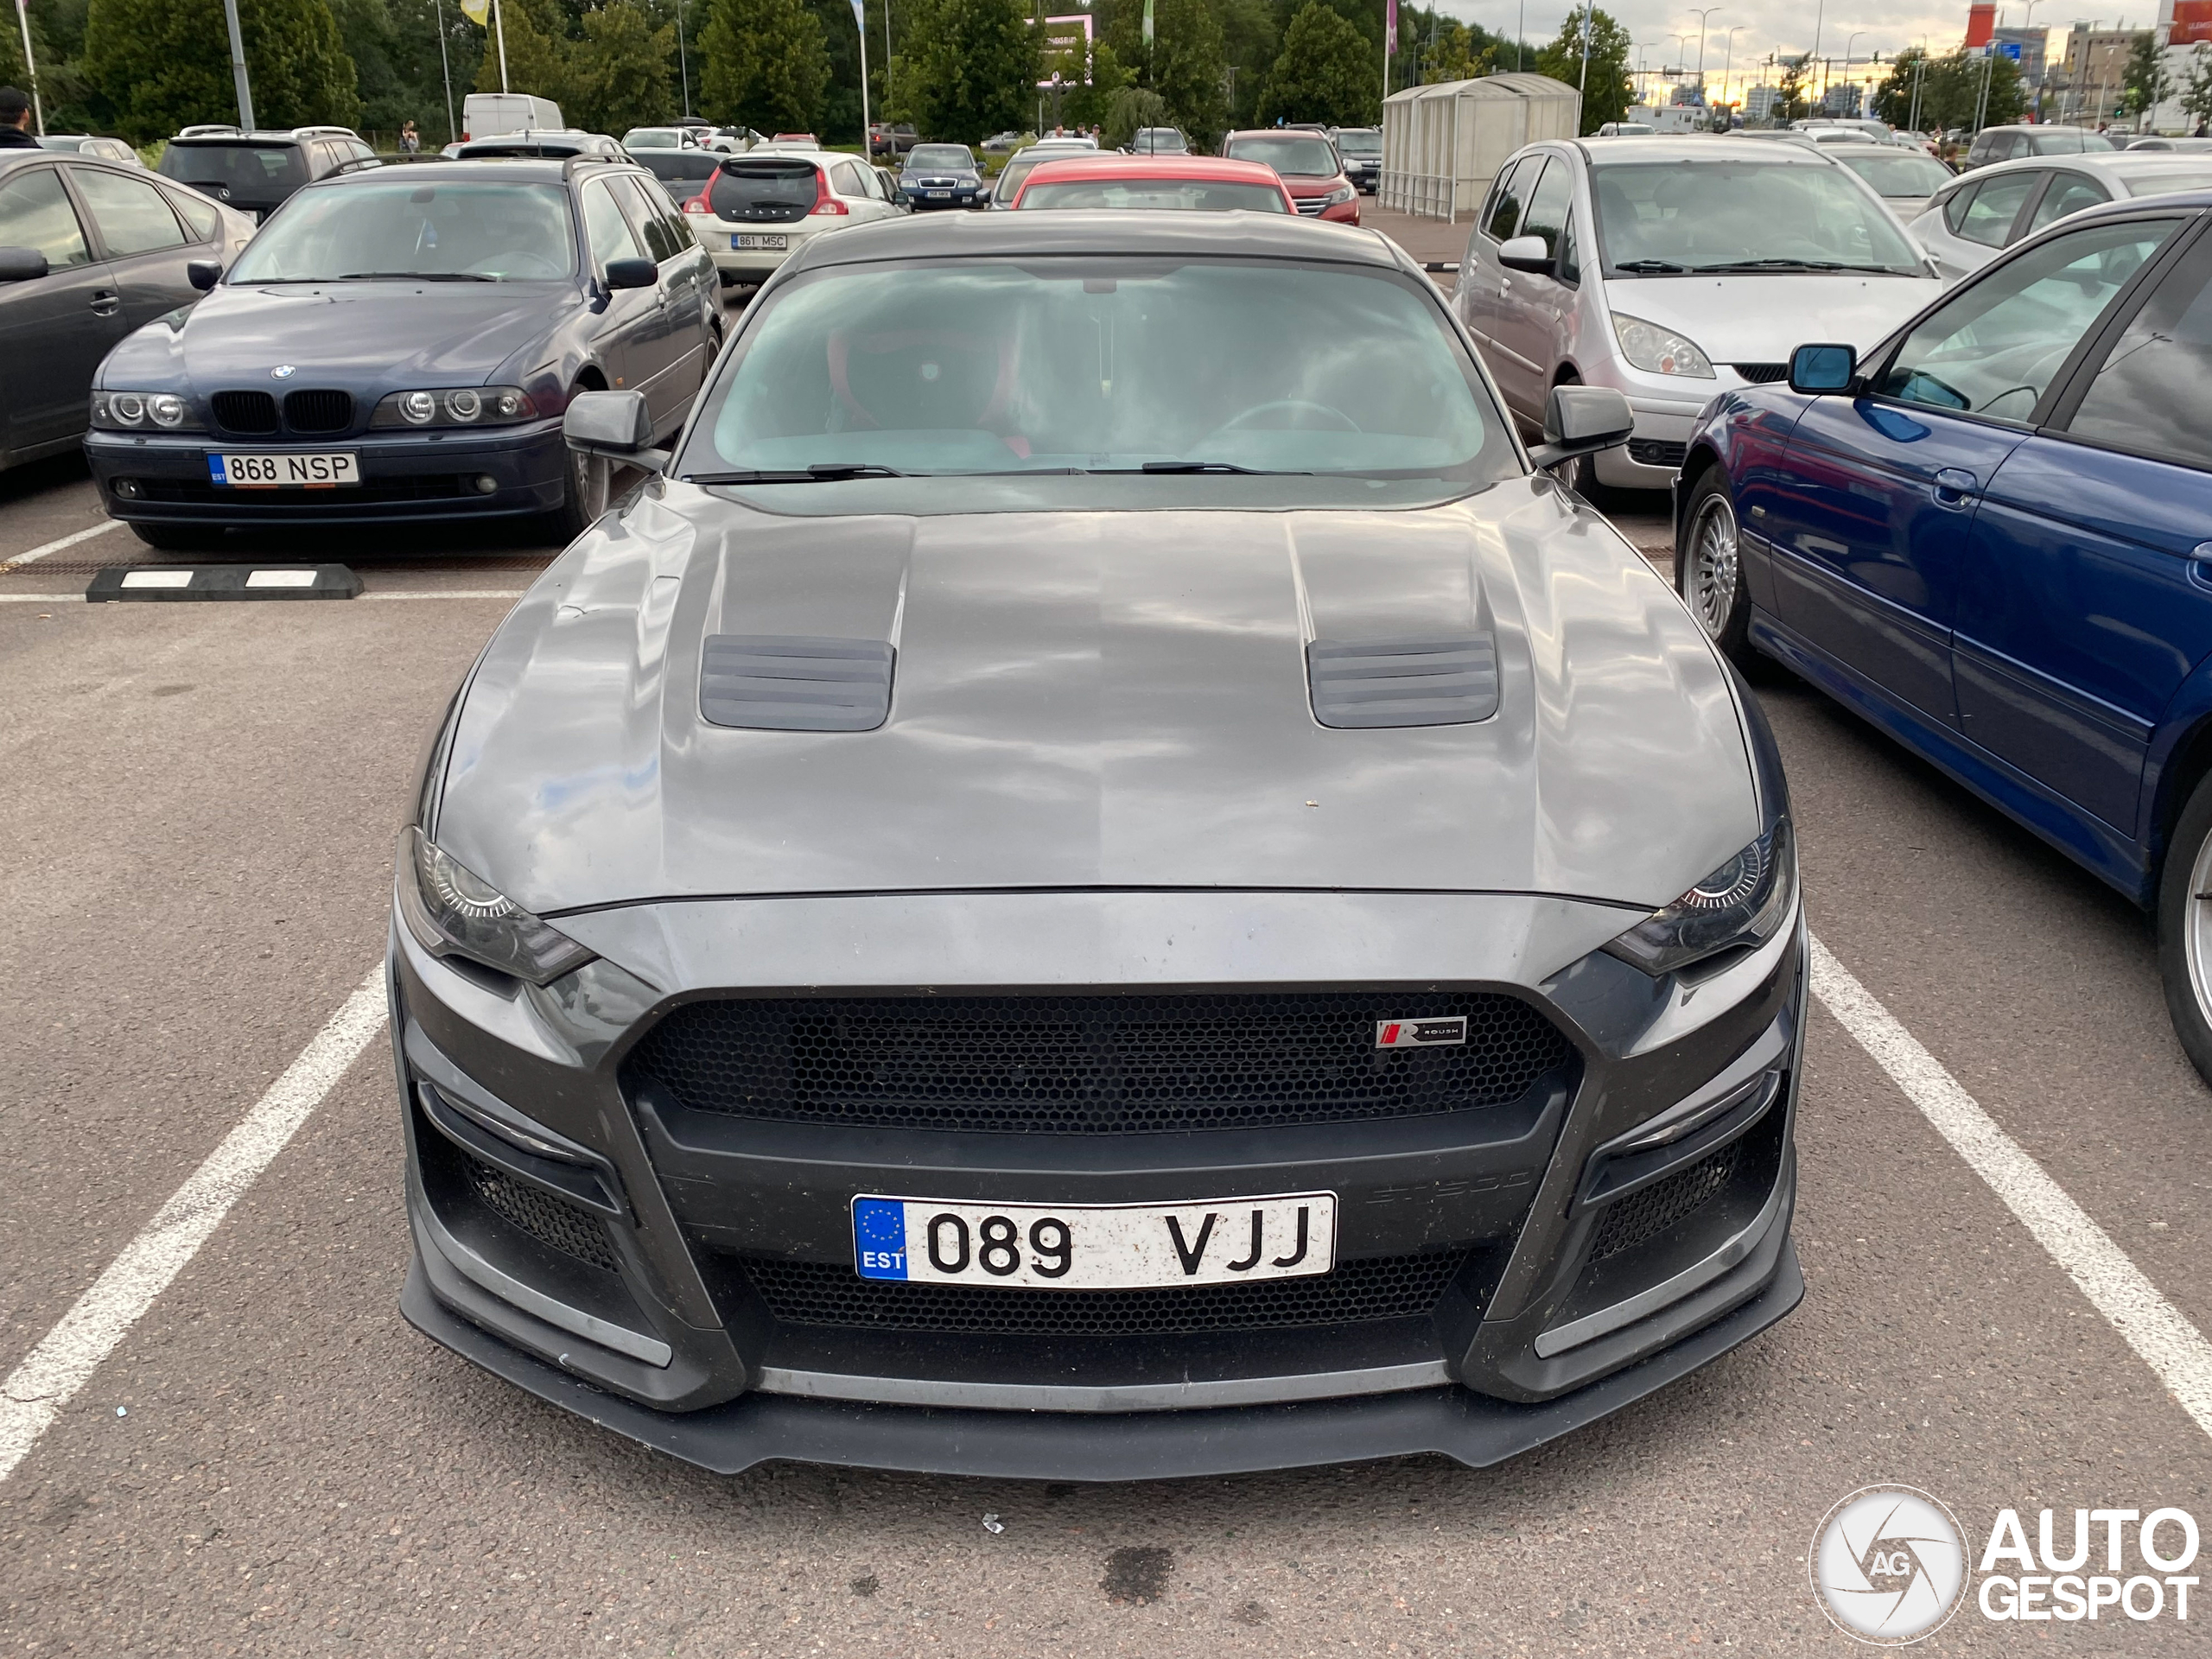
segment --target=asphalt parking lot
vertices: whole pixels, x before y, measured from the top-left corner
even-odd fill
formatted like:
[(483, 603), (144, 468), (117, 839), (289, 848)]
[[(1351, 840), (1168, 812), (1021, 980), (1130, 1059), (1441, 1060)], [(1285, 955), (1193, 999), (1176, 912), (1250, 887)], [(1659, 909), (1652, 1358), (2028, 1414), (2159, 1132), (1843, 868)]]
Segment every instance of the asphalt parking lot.
[[(317, 1040), (380, 960), (403, 789), (430, 722), (490, 630), (553, 551), (521, 537), (265, 546), (270, 556), (347, 560), (366, 590), (348, 603), (93, 606), (81, 599), (93, 570), (145, 551), (104, 521), (81, 467), (60, 462), (0, 477), (1, 751), (8, 1144), (0, 1231), (0, 1645), (21, 1654), (1516, 1654), (1849, 1651), (1807, 1589), (1807, 1541), (1830, 1505), (1869, 1482), (1902, 1482), (1938, 1495), (1980, 1541), (1997, 1511), (2177, 1506), (2212, 1522), (2211, 1169), (2201, 1154), (2212, 1103), (2168, 1028), (2145, 919), (2113, 893), (1807, 688), (1778, 677), (1760, 690), (1789, 760), (1813, 930), (1827, 950), (1810, 1037), (1796, 1236), (1809, 1289), (1796, 1315), (1689, 1379), (1569, 1440), (1488, 1472), (1432, 1459), (1134, 1488), (935, 1479), (776, 1465), (734, 1479), (706, 1476), (544, 1407), (420, 1338), (398, 1316), (408, 1249), (391, 1075), (381, 1032)], [(1927, 1643), (1929, 1651), (2198, 1652), (2192, 1618), (2019, 1629), (1967, 1611)], [(259, 1175), (174, 1193), (258, 1109)], [(2082, 1213), (2058, 1216), (1935, 1081), (1943, 1074)], [(1606, 504), (1662, 570), (1669, 556), (1659, 503)], [(1869, 1010), (1875, 1002), (1923, 1050), (1933, 1073)]]

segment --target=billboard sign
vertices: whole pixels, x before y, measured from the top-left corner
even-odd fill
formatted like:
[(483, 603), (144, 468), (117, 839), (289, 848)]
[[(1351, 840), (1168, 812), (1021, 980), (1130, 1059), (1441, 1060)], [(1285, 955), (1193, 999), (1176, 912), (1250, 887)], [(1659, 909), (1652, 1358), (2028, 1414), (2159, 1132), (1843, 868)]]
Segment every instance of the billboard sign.
[(1093, 38), (1093, 17), (1090, 13), (1045, 17), (1039, 86), (1090, 85), (1090, 48)]
[(2169, 47), (2212, 42), (2212, 0), (2174, 0), (2173, 12), (2168, 41)]

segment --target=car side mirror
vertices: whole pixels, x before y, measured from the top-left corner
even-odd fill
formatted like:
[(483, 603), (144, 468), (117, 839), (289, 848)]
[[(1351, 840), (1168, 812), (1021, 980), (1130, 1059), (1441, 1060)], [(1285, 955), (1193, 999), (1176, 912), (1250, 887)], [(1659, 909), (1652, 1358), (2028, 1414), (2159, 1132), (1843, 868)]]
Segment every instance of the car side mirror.
[(633, 390), (581, 391), (569, 401), (563, 417), (563, 434), (569, 448), (657, 471), (670, 460), (666, 452), (654, 449), (652, 417), (644, 395)]
[(1843, 393), (1852, 390), (1858, 378), (1855, 348), (1848, 344), (1813, 344), (1798, 346), (1789, 356), (1789, 384), (1792, 391), (1809, 395)]
[(48, 275), (49, 267), (46, 255), (40, 250), (25, 247), (0, 247), (0, 283), (36, 280)]
[(224, 273), (224, 267), (219, 261), (209, 259), (196, 259), (188, 263), (187, 270), (188, 280), (194, 288), (202, 292), (210, 291), (219, 281)]
[(1548, 468), (1566, 461), (1626, 443), (1633, 432), (1634, 416), (1624, 394), (1613, 388), (1577, 385), (1554, 386), (1548, 398), (1544, 420), (1544, 442), (1530, 450), (1531, 463), (1539, 469)]
[(1552, 251), (1541, 238), (1531, 235), (1510, 238), (1501, 245), (1498, 257), (1501, 264), (1510, 269), (1538, 274), (1550, 274), (1554, 267)]
[(975, 198), (980, 202), (988, 202), (993, 199), (995, 186), (991, 183), (986, 182), (979, 187)]
[(606, 280), (611, 289), (645, 289), (654, 287), (658, 280), (658, 266), (654, 261), (641, 257), (609, 261), (605, 269)]

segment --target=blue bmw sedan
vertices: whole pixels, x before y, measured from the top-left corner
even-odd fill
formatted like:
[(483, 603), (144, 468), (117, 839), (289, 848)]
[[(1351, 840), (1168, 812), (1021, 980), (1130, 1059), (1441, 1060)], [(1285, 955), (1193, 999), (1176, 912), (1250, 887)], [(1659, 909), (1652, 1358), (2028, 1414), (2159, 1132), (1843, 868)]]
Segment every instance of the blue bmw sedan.
[(629, 389), (643, 393), (658, 437), (679, 427), (709, 367), (722, 327), (714, 266), (649, 175), (629, 163), (578, 159), (440, 162), (343, 175), (303, 188), (283, 206), (225, 275), (207, 263), (194, 271), (207, 296), (136, 331), (109, 353), (94, 381), (86, 451), (109, 511), (159, 548), (203, 548), (229, 529), (541, 516), (564, 542), (605, 509), (609, 464), (568, 450), (560, 427), (568, 400), (580, 391)]
[(1801, 346), (1787, 385), (1725, 392), (1703, 412), (1676, 485), (1679, 586), (1692, 611), (1731, 655), (1777, 658), (2155, 913), (2164, 989), (2177, 1035), (2199, 1071), (2212, 1079), (2212, 192), (2118, 202), (2064, 219), (1953, 290), (1859, 360), (1847, 346)]

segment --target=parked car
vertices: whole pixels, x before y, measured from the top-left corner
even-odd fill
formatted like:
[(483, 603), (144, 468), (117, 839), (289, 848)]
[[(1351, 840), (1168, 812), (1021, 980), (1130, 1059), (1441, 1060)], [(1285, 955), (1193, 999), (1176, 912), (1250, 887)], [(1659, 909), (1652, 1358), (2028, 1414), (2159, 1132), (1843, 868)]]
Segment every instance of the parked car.
[(2116, 199), (2149, 196), (2212, 186), (2212, 156), (2101, 152), (2047, 161), (2039, 159), (1991, 164), (1948, 183), (1908, 226), (1909, 232), (1949, 278), (1962, 276), (1989, 264), (2003, 250), (2068, 214)]
[(1273, 168), (1282, 178), (1301, 215), (1356, 226), (1361, 221), (1357, 191), (1344, 173), (1335, 147), (1323, 133), (1300, 130), (1265, 129), (1232, 132), (1224, 139), (1221, 153), (1225, 158), (1258, 162)]
[(1141, 156), (1190, 154), (1190, 147), (1187, 138), (1179, 129), (1169, 127), (1151, 127), (1136, 130), (1127, 149), (1128, 153)]
[(1018, 149), (1028, 137), (1027, 134), (1002, 130), (986, 138), (979, 147), (985, 154), (1007, 154)]
[(1941, 290), (1941, 282), (1871, 188), (1809, 145), (1748, 143), (1719, 135), (1655, 137), (1548, 143), (1525, 148), (1502, 170), (1479, 211), (1456, 281), (1453, 302), (1514, 412), (1533, 426), (1560, 383), (1613, 386), (1628, 396), (1637, 420), (1629, 445), (1577, 462), (1575, 486), (1668, 488), (1700, 410), (1719, 390), (1778, 379), (1808, 316), (1836, 338), (1870, 346)]
[(918, 134), (911, 123), (879, 122), (872, 124), (869, 130), (869, 149), (871, 154), (895, 158), (903, 156), (912, 150), (918, 141)]
[(1960, 165), (1961, 172), (2006, 161), (2038, 156), (2109, 154), (2121, 149), (2107, 136), (2082, 127), (2057, 124), (1992, 126), (1978, 131)]
[(646, 150), (707, 149), (706, 138), (711, 134), (684, 124), (671, 126), (632, 128), (625, 133), (621, 140), (622, 148), (635, 156)]
[(652, 434), (671, 433), (690, 409), (723, 326), (711, 262), (642, 168), (582, 158), (570, 161), (433, 162), (328, 180), (304, 188), (262, 231), (219, 283), (191, 311), (140, 329), (110, 352), (96, 378), (86, 452), (105, 507), (156, 547), (206, 547), (226, 529), (541, 516), (565, 539), (597, 517), (607, 502), (608, 469), (564, 449), (559, 417), (578, 391), (620, 386), (639, 391)]
[(899, 184), (898, 171), (889, 167), (875, 163), (873, 169), (886, 200), (889, 200), (899, 213), (910, 213), (912, 209)]
[(1832, 146), (1824, 152), (1866, 183), (1882, 200), (1901, 223), (1908, 223), (1924, 210), (1930, 198), (1954, 178), (1949, 168), (1922, 152), (1903, 150), (1893, 145), (1853, 143)]
[(991, 193), (984, 183), (978, 162), (965, 145), (932, 143), (918, 144), (906, 157), (900, 174), (900, 188), (915, 210), (966, 209), (983, 206)]
[(135, 149), (123, 139), (101, 136), (48, 133), (38, 137), (39, 146), (51, 150), (78, 153), (128, 166), (143, 167), (143, 163)]
[(305, 184), (340, 174), (382, 165), (372, 149), (348, 129), (332, 126), (313, 126), (278, 131), (182, 133), (167, 143), (156, 169), (162, 175), (261, 220)]
[(1019, 150), (1007, 160), (993, 183), (988, 208), (996, 211), (1010, 209), (1024, 180), (1033, 168), (1047, 161), (1071, 160), (1103, 161), (1119, 152), (1102, 152), (1092, 142), (1056, 137), (1039, 141)]
[(2127, 153), (2140, 151), (2197, 152), (2212, 151), (2212, 137), (2149, 136), (2133, 140), (2125, 147)]
[(758, 284), (816, 235), (863, 221), (900, 215), (905, 210), (876, 168), (855, 156), (772, 149), (724, 158), (704, 190), (686, 203), (686, 217), (709, 252), (725, 285)]
[(1677, 494), (1681, 592), (1708, 632), (1741, 662), (1757, 652), (1782, 661), (2155, 914), (2165, 998), (2183, 1049), (2212, 1079), (2212, 596), (2202, 572), (2212, 485), (2212, 191), (2090, 207), (2015, 247), (1868, 352), (1810, 345), (1796, 353), (1789, 383), (1724, 392), (1697, 427)]
[(689, 210), (689, 204), (705, 191), (721, 163), (721, 154), (710, 149), (696, 147), (647, 148), (637, 150), (632, 158), (653, 174), (679, 207)]
[(461, 138), (463, 142), (537, 130), (564, 130), (569, 126), (557, 103), (551, 99), (518, 92), (474, 92), (464, 96)]
[(1233, 211), (1295, 214), (1298, 209), (1279, 175), (1262, 164), (1219, 158), (1164, 155), (1051, 159), (1028, 171), (1010, 206), (1022, 210), (1160, 210)]
[(212, 281), (252, 232), (251, 224), (190, 189), (156, 178), (142, 167), (121, 165), (80, 153), (0, 149), (0, 360), (9, 364), (7, 396), (0, 400), (0, 469), (75, 448), (86, 429), (91, 391), (102, 358), (129, 332), (200, 299), (202, 278)]
[(474, 139), (459, 146), (455, 159), (504, 159), (526, 157), (566, 158), (581, 155), (624, 161), (631, 160), (624, 147), (610, 136), (575, 130), (534, 130), (486, 138)]
[(1382, 163), (1382, 137), (1379, 128), (1339, 128), (1330, 135), (1337, 149), (1344, 172), (1361, 194), (1370, 195), (1377, 194)]
[(1638, 137), (1652, 135), (1656, 130), (1649, 124), (1629, 121), (1609, 121), (1601, 124), (1594, 136), (1605, 137)]
[(773, 135), (772, 142), (777, 144), (817, 149), (821, 148), (818, 137), (810, 132), (779, 132)]
[[(664, 475), (548, 569), (495, 633), (431, 742), (397, 871), (389, 969), (413, 1264), (402, 1307), (435, 1341), (594, 1423), (726, 1472), (776, 1457), (1011, 1478), (1176, 1478), (1420, 1452), (1491, 1465), (1657, 1390), (1785, 1316), (1802, 1291), (1789, 1240), (1807, 969), (1786, 785), (1764, 719), (1658, 575), (1521, 447), (1433, 282), (1384, 238), (1284, 216), (1015, 213), (856, 226), (799, 251), (748, 308), (674, 459), (641, 454), (637, 400), (613, 391), (569, 407), (571, 441)], [(1553, 402), (1559, 445), (1615, 442), (1629, 419), (1618, 391), (1566, 387)]]

